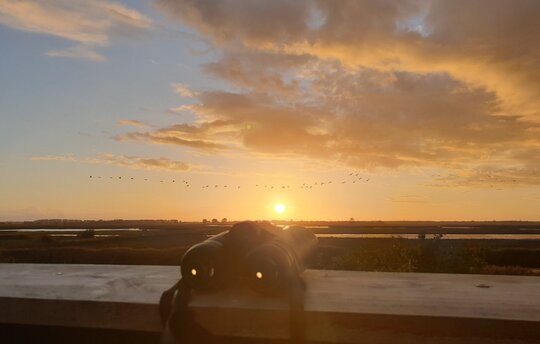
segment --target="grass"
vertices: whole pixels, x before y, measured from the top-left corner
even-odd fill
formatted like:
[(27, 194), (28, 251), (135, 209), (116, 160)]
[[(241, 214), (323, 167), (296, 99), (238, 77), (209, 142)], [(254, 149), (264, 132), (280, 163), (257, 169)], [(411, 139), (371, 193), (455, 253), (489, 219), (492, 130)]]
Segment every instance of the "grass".
[[(497, 274), (522, 275), (540, 275), (540, 249), (538, 241), (498, 240), (458, 240), (436, 239), (415, 240), (399, 239), (361, 239), (321, 238), (319, 248), (308, 264), (308, 268), (325, 269), (374, 271)], [(76, 237), (55, 237), (45, 233), (0, 233), (0, 262), (27, 263), (77, 263), (102, 264), (167, 265), (179, 265), (183, 253), (192, 245), (205, 239), (210, 232), (206, 231), (165, 231), (119, 233), (118, 237), (97, 237), (95, 232), (81, 232)]]

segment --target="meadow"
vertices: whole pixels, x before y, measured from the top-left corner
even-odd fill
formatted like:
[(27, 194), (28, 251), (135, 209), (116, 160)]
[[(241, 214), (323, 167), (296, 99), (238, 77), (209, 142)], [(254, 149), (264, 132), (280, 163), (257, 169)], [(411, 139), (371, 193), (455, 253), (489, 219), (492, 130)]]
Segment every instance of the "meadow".
[[(338, 233), (394, 233), (396, 237), (382, 238), (351, 238), (325, 237), (319, 238), (319, 248), (308, 264), (308, 268), (323, 269), (377, 271), (455, 273), (540, 275), (540, 240), (460, 240), (444, 239), (444, 233), (471, 232), (468, 228), (454, 228), (429, 236), (438, 231), (430, 227), (413, 226), (355, 227), (350, 225), (339, 228), (314, 226), (313, 231), (319, 234)], [(226, 229), (227, 225), (203, 226), (184, 226), (175, 228), (155, 228), (129, 231), (107, 230), (96, 231), (91, 229), (79, 231), (62, 230), (46, 232), (26, 232), (0, 231), (0, 262), (25, 263), (133, 264), (142, 265), (179, 265), (182, 255), (190, 246)], [(507, 226), (503, 228), (482, 229), (475, 234), (488, 233), (516, 233), (516, 229)], [(397, 236), (404, 233), (416, 233), (417, 239), (404, 239)], [(528, 232), (536, 233), (537, 229), (531, 228)]]

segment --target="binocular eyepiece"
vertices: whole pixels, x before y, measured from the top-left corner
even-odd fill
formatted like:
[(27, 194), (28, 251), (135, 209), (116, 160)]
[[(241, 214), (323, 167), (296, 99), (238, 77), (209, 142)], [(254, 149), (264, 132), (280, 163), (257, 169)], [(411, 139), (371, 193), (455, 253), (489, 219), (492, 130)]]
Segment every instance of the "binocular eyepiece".
[(223, 260), (223, 253), (225, 240), (229, 232), (223, 232), (191, 247), (184, 255), (181, 262), (181, 274), (183, 279), (187, 281), (191, 288), (201, 290), (207, 290), (220, 285), (225, 279), (227, 274), (226, 267)]
[(317, 238), (310, 230), (297, 226), (290, 226), (282, 229), (267, 222), (242, 222), (234, 225), (230, 230), (212, 237), (192, 247), (184, 254), (181, 264), (181, 272), (183, 277), (191, 288), (199, 290), (212, 290), (226, 287), (237, 282), (246, 284), (258, 292), (271, 293), (282, 291), (287, 288), (289, 282), (298, 277), (305, 268), (305, 261), (315, 251), (317, 244)]

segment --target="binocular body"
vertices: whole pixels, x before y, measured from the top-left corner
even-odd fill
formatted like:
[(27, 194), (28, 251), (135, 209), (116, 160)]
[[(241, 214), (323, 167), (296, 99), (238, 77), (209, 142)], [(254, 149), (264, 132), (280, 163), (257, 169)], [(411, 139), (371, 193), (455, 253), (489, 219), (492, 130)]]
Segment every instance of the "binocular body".
[(231, 286), (245, 284), (257, 291), (264, 293), (274, 293), (286, 290), (288, 284), (304, 270), (306, 259), (315, 251), (317, 244), (317, 238), (310, 230), (297, 226), (290, 226), (282, 229), (267, 222), (254, 222), (248, 221), (235, 224), (230, 230), (212, 237), (192, 247), (184, 254), (181, 264), (181, 272), (183, 277), (191, 288), (199, 290), (214, 290)]

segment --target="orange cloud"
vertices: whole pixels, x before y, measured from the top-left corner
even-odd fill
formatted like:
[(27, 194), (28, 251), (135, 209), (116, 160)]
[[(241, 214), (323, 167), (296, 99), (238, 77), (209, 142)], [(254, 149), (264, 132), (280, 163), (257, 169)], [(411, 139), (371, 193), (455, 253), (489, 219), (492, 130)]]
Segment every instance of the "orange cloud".
[(85, 162), (103, 164), (110, 164), (133, 169), (154, 170), (162, 170), (179, 172), (188, 171), (192, 169), (191, 165), (185, 162), (172, 160), (165, 158), (146, 158), (134, 156), (129, 156), (109, 154), (102, 154), (96, 157), (82, 160)]
[(76, 161), (76, 157), (72, 154), (68, 154), (66, 155), (57, 155), (59, 156), (54, 155), (36, 156), (31, 157), (30, 160), (35, 161)]
[[(241, 1), (198, 2), (180, 0), (160, 2), (162, 7), (215, 42), (216, 46), (226, 51), (244, 49), (269, 52), (279, 55), (308, 55), (327, 60), (334, 59), (350, 67), (365, 67), (383, 70), (398, 70), (422, 73), (447, 73), (457, 79), (483, 87), (498, 94), (506, 110), (519, 109), (523, 115), (539, 118), (540, 98), (540, 73), (536, 67), (540, 54), (540, 49), (536, 41), (540, 33), (540, 25), (537, 18), (540, 13), (540, 2), (533, 0), (524, 0), (517, 3), (504, 0), (493, 0), (487, 7), (484, 1), (442, 1), (438, 0), (426, 1), (414, 0), (390, 2), (345, 0), (337, 2), (330, 0), (308, 1), (263, 1), (247, 4)], [(316, 26), (309, 24), (315, 20), (319, 22)]]
[(188, 163), (180, 161), (172, 160), (165, 158), (148, 158), (133, 156), (117, 155), (108, 153), (104, 153), (93, 157), (79, 158), (71, 154), (55, 156), (56, 155), (36, 156), (29, 159), (36, 161), (66, 161), (96, 164), (101, 164), (114, 165), (126, 168), (148, 170), (158, 170), (178, 172), (191, 171), (194, 166)]
[(200, 149), (227, 148), (227, 143), (239, 142), (244, 147), (257, 152), (282, 155), (293, 155), (332, 160), (359, 167), (396, 167), (404, 165), (451, 167), (502, 157), (516, 161), (523, 160), (513, 153), (519, 148), (533, 153), (540, 144), (538, 134), (540, 126), (517, 116), (502, 115), (497, 97), (484, 89), (468, 87), (444, 74), (383, 73), (370, 70), (352, 73), (327, 67), (331, 72), (319, 72), (309, 77), (311, 87), (301, 101), (296, 98), (289, 100), (255, 93), (203, 92), (198, 96), (199, 103), (191, 108), (200, 119), (198, 125), (180, 124), (146, 133), (129, 133), (119, 138), (186, 146)]
[(173, 88), (174, 92), (178, 94), (183, 97), (190, 98), (192, 98), (196, 96), (197, 94), (197, 92), (191, 90), (185, 85), (181, 83), (172, 83), (171, 86)]
[(224, 145), (208, 141), (197, 139), (188, 139), (183, 137), (183, 133), (179, 132), (169, 133), (168, 130), (163, 130), (159, 132), (149, 132), (145, 133), (133, 132), (122, 135), (114, 138), (118, 141), (138, 141), (156, 144), (168, 144), (188, 147), (207, 152), (213, 152), (227, 148)]
[[(198, 117), (190, 133), (187, 127), (174, 131), (174, 126), (145, 134), (154, 137), (175, 132), (175, 136), (186, 140), (194, 135), (208, 143), (218, 143), (266, 154), (314, 158), (363, 168), (417, 166), (444, 168), (456, 171), (460, 181), (477, 180), (482, 170), (495, 166), (503, 173), (520, 179), (525, 184), (535, 183), (540, 176), (519, 173), (540, 167), (540, 162), (531, 157), (540, 156), (540, 68), (540, 46), (536, 42), (540, 34), (540, 2), (492, 0), (488, 5), (479, 1), (293, 1), (266, 1), (248, 2), (228, 0), (211, 2), (179, 0), (160, 2), (160, 7), (203, 35), (222, 53), (218, 60), (203, 66), (204, 71), (237, 87), (236, 92), (214, 91), (200, 92), (193, 98), (199, 102), (188, 107)], [(227, 123), (227, 131), (207, 131), (212, 123)]]
[(56, 36), (77, 43), (76, 45), (65, 49), (55, 49), (47, 52), (47, 56), (75, 58), (102, 61), (106, 60), (105, 56), (96, 52), (94, 48), (109, 46), (111, 36), (122, 36), (127, 34), (131, 35), (140, 31), (148, 29), (152, 26), (152, 21), (142, 14), (121, 4), (98, 0), (86, 1), (79, 0), (39, 1), (20, 1), (6, 0), (0, 2), (0, 25), (4, 25), (14, 29), (31, 32)]
[(144, 128), (148, 126), (148, 125), (143, 122), (136, 120), (125, 119), (117, 121), (119, 122), (116, 123), (121, 126), (131, 126), (140, 128)]

